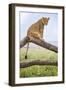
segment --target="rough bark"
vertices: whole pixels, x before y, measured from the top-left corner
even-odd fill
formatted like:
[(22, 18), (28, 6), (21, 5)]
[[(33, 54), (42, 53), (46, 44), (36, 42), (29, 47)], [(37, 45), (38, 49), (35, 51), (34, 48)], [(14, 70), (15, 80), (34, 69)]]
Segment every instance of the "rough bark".
[(22, 62), (20, 64), (20, 68), (24, 68), (29, 67), (35, 65), (46, 65), (57, 66), (58, 64), (56, 59), (56, 61), (46, 60), (36, 60), (32, 61), (28, 61)]
[(34, 38), (25, 37), (20, 43), (20, 48), (21, 48), (26, 44), (29, 42), (31, 42), (40, 46), (44, 48), (48, 49), (57, 53), (58, 52), (58, 48), (55, 46), (43, 40), (41, 40)]

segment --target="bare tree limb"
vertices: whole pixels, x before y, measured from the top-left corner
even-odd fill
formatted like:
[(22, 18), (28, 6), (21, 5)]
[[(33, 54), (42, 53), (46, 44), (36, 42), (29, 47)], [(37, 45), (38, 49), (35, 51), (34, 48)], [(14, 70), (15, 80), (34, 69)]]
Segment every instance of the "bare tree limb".
[(29, 40), (29, 37), (25, 37), (22, 41), (21, 39), (20, 46), (21, 49), (28, 41), (29, 43), (30, 38)]
[(20, 68), (24, 68), (29, 67), (35, 65), (48, 65), (57, 66), (58, 64), (56, 59), (56, 61), (46, 60), (36, 60), (32, 61), (28, 61), (22, 62), (20, 64)]
[(57, 53), (58, 52), (58, 48), (55, 46), (48, 43), (43, 40), (41, 40), (34, 38), (25, 37), (20, 43), (20, 48), (22, 48), (27, 42), (31, 42), (36, 44), (44, 48), (48, 49)]

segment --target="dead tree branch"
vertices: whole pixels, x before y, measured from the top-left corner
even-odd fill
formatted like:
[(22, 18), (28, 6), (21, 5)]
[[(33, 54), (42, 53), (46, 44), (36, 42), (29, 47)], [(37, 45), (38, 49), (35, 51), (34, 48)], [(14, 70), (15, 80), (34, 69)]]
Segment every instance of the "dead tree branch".
[(30, 38), (29, 40), (29, 37), (25, 37), (22, 41), (21, 39), (20, 46), (21, 49), (28, 41), (29, 43)]
[(43, 40), (41, 40), (33, 38), (25, 37), (20, 43), (20, 48), (22, 48), (27, 42), (31, 42), (40, 46), (44, 48), (48, 49), (57, 53), (58, 52), (58, 48), (55, 46), (48, 43)]
[(35, 65), (48, 65), (57, 66), (58, 64), (56, 59), (56, 61), (46, 60), (41, 60), (43, 61), (39, 60), (35, 60), (33, 61), (29, 61), (21, 62), (20, 64), (20, 68), (24, 68), (29, 67)]

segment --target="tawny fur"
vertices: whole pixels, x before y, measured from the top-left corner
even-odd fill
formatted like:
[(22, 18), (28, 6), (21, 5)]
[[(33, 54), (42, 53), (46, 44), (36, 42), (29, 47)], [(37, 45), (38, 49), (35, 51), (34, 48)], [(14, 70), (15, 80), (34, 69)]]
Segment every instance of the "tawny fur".
[[(28, 29), (27, 34), (28, 37), (33, 38), (42, 39), (43, 38), (44, 26), (45, 25), (49, 24), (48, 23), (49, 18), (43, 17), (35, 23), (31, 25)], [(29, 46), (29, 42), (28, 41), (27, 48), (25, 58), (26, 59), (27, 59), (27, 55)]]
[(43, 38), (44, 26), (45, 25), (49, 24), (48, 23), (49, 18), (43, 18), (45, 17), (42, 18), (35, 23), (30, 26), (27, 32), (27, 36), (30, 37), (37, 38), (38, 39), (42, 39)]

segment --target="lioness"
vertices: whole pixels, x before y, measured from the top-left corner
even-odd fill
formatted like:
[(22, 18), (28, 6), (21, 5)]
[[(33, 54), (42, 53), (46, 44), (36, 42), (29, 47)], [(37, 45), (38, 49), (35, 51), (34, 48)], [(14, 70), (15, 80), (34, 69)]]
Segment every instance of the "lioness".
[[(43, 37), (44, 25), (47, 25), (48, 23), (49, 18), (43, 17), (42, 18), (38, 20), (38, 21), (30, 26), (27, 31), (27, 36), (31, 38), (42, 39)], [(27, 54), (29, 46), (29, 41), (27, 47), (25, 58), (26, 60), (27, 58)]]

